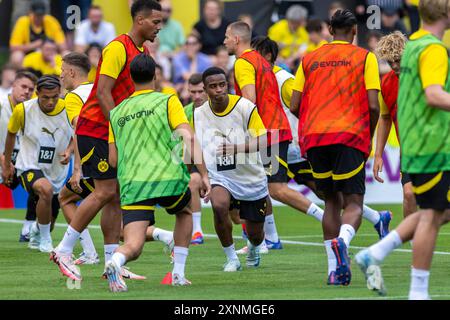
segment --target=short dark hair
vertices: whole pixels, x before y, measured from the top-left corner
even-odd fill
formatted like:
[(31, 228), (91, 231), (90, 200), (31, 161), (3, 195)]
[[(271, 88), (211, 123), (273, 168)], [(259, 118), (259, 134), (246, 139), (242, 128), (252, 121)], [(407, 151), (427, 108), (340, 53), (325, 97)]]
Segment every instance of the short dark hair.
[(5, 64), (1, 70), (1, 72), (6, 71), (4, 70), (8, 70), (17, 71), (18, 70), (16, 66), (14, 64), (8, 63), (6, 64)]
[(132, 80), (136, 83), (141, 84), (148, 83), (154, 80), (155, 76), (156, 63), (152, 57), (144, 53), (141, 53), (135, 57), (132, 61), (130, 65), (130, 71)]
[(92, 10), (98, 10), (102, 11), (102, 7), (98, 5), (93, 4), (93, 5), (90, 6), (89, 11)]
[(278, 56), (279, 51), (278, 44), (267, 36), (256, 36), (252, 41), (252, 42), (251, 46), (262, 55), (265, 55), (269, 53), (271, 54), (271, 63), (274, 64)]
[(89, 55), (89, 53), (92, 49), (96, 49), (101, 53), (102, 53), (102, 49), (103, 49), (101, 45), (99, 43), (93, 42), (95, 43), (91, 43), (87, 49), (86, 49), (84, 53), (87, 55)]
[(43, 75), (37, 82), (37, 90), (38, 92), (42, 90), (40, 89), (49, 89), (49, 90), (57, 88), (61, 88), (61, 85), (59, 77), (54, 75)]
[(251, 41), (252, 30), (248, 24), (242, 21), (232, 22), (228, 27), (231, 29), (232, 33), (239, 36), (243, 42), (250, 43)]
[(73, 52), (66, 55), (62, 58), (63, 62), (64, 62), (72, 66), (78, 67), (86, 76), (88, 74), (91, 68), (91, 63), (90, 65), (89, 59), (87, 55), (82, 53)]
[(338, 30), (342, 31), (346, 33), (350, 32), (351, 29), (357, 24), (357, 20), (355, 16), (350, 10), (346, 9), (344, 10), (337, 10), (331, 19), (331, 27), (334, 32)]
[(202, 77), (202, 81), (206, 86), (206, 79), (210, 76), (222, 74), (227, 78), (227, 76), (224, 70), (218, 67), (211, 67), (209, 68), (203, 72)]
[(38, 79), (35, 74), (32, 73), (28, 71), (24, 70), (18, 70), (15, 77), (15, 81), (25, 78), (26, 78), (33, 82), (33, 83), (35, 86), (38, 80)]
[(135, 0), (132, 5), (131, 8), (131, 15), (133, 19), (141, 12), (144, 11), (153, 11), (151, 10), (161, 11), (162, 9), (161, 5), (157, 2), (152, 0)]
[(49, 38), (45, 38), (43, 41), (41, 46), (43, 46), (47, 43), (48, 43), (52, 44), (56, 46), (57, 45), (55, 41), (54, 40)]
[(321, 33), (323, 29), (323, 21), (319, 19), (312, 19), (308, 21), (306, 25), (306, 31), (309, 33), (315, 32), (317, 33)]
[(193, 73), (188, 80), (188, 83), (191, 85), (197, 85), (203, 82), (203, 78), (201, 73)]

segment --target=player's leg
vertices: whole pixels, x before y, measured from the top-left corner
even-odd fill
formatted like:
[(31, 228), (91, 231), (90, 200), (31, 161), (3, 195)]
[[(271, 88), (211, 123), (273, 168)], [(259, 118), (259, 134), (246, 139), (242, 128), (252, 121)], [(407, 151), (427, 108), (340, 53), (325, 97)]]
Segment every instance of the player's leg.
[(413, 189), (413, 187), (409, 174), (406, 173), (402, 173), (401, 178), (401, 180), (403, 188), (403, 212), (404, 218), (413, 213), (418, 211), (416, 199)]
[[(103, 208), (100, 222), (103, 235), (104, 239), (104, 249), (105, 265), (110, 259), (115, 250), (118, 248), (120, 241), (120, 235), (122, 224), (121, 225), (122, 215), (122, 211), (120, 207), (120, 199), (117, 191), (116, 191), (110, 201), (106, 202)], [(117, 182), (118, 181), (114, 180), (114, 189), (118, 188), (117, 187)]]
[(203, 244), (204, 240), (203, 233), (201, 226), (201, 203), (200, 199), (201, 177), (198, 172), (193, 171), (191, 174), (191, 179), (189, 183), (189, 187), (191, 191), (192, 197), (191, 203), (193, 223), (193, 232), (192, 237), (191, 244)]
[(228, 190), (221, 186), (213, 184), (210, 196), (214, 217), (214, 223), (215, 229), (227, 258), (227, 261), (224, 266), (224, 272), (232, 272), (240, 270), (241, 266), (236, 252), (232, 235), (232, 224), (229, 218), (228, 213), (230, 209), (231, 199), (231, 195)]
[(66, 187), (68, 186), (64, 186), (62, 190), (60, 192), (58, 198), (64, 217), (66, 221), (66, 222), (70, 224), (75, 214), (77, 208), (76, 203), (82, 199), (79, 195), (71, 191)]
[(29, 195), (27, 199), (27, 206), (25, 220), (22, 228), (20, 237), (19, 242), (29, 242), (30, 238), (30, 233), (32, 225), (35, 223), (36, 219), (36, 208), (37, 200), (34, 195)]
[(127, 209), (123, 209), (123, 228), (124, 244), (116, 249), (111, 258), (105, 265), (105, 270), (111, 292), (120, 292), (127, 291), (127, 287), (123, 278), (122, 271), (125, 264), (130, 261), (136, 260), (140, 255), (146, 240), (146, 234), (148, 226), (154, 223), (154, 209), (153, 202), (150, 200), (127, 206)]

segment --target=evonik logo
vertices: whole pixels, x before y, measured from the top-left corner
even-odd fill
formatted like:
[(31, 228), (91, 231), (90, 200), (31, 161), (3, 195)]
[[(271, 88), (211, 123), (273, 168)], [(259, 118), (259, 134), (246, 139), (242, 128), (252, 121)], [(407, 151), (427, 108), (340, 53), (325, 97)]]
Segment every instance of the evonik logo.
[(136, 113), (119, 118), (117, 123), (119, 127), (123, 127), (126, 123), (127, 122), (133, 120), (138, 119), (142, 117), (148, 117), (152, 115), (154, 115), (154, 110), (143, 110), (145, 111), (140, 111)]
[(312, 72), (316, 70), (320, 67), (320, 68), (333, 67), (351, 67), (351, 61), (342, 60), (340, 61), (316, 61), (312, 64), (310, 69), (311, 71)]

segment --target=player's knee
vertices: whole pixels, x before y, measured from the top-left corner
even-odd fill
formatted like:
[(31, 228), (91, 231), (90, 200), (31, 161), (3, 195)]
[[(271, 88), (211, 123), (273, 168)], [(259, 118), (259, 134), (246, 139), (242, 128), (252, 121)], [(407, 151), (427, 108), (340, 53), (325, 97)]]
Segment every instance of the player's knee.
[(38, 196), (40, 200), (48, 202), (51, 202), (53, 197), (53, 188), (51, 184), (47, 181), (45, 179), (34, 185), (33, 188), (35, 192)]
[(95, 189), (93, 193), (95, 193), (96, 198), (100, 201), (104, 203), (115, 201), (120, 202), (115, 188), (110, 188), (112, 189), (105, 189), (99, 190)]
[(404, 195), (404, 202), (409, 205), (413, 205), (416, 201), (415, 195), (413, 191), (409, 189), (405, 189), (403, 193)]
[(214, 204), (213, 209), (215, 218), (218, 222), (222, 223), (226, 221), (226, 219), (230, 219), (228, 217), (229, 204), (225, 202), (219, 202)]
[(193, 173), (195, 174), (191, 174), (191, 178), (189, 183), (189, 187), (194, 190), (199, 190), (201, 187), (201, 176), (199, 174)]

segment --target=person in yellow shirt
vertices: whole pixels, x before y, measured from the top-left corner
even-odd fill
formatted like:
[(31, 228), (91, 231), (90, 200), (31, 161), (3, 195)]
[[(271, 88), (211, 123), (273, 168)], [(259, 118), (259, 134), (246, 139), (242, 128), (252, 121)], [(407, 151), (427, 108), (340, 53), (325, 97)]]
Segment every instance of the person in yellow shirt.
[(46, 39), (43, 43), (39, 51), (33, 52), (24, 57), (22, 67), (28, 69), (32, 69), (36, 74), (43, 75), (54, 75), (58, 76), (61, 75), (62, 58), (60, 54), (57, 53), (57, 47), (55, 42), (51, 40)]
[(102, 49), (100, 45), (96, 44), (91, 44), (85, 53), (88, 56), (91, 67), (88, 76), (88, 81), (94, 83), (95, 81), (96, 76), (99, 62), (102, 54)]
[(309, 43), (305, 51), (306, 54), (314, 51), (324, 45), (328, 43), (328, 42), (323, 36), (323, 31), (324, 27), (323, 23), (324, 22), (319, 19), (313, 19), (309, 21), (308, 22), (306, 26), (306, 30), (308, 33), (309, 39)]
[(303, 7), (299, 5), (293, 5), (288, 10), (286, 14), (286, 19), (281, 20), (269, 28), (268, 35), (271, 39), (277, 42), (280, 49), (280, 57), (289, 65), (297, 58), (296, 55), (302, 47), (306, 48), (308, 45), (308, 34), (305, 28), (306, 20), (308, 16), (308, 11)]
[(17, 21), (13, 29), (10, 40), (11, 57), (10, 58), (11, 63), (17, 66), (21, 66), (25, 55), (38, 49), (41, 47), (45, 39), (52, 39), (57, 44), (59, 52), (63, 52), (66, 48), (65, 43), (65, 37), (60, 24), (57, 19), (50, 15), (46, 15), (46, 10), (45, 3), (40, 0), (33, 0), (31, 6), (31, 11), (29, 15), (20, 17)]

